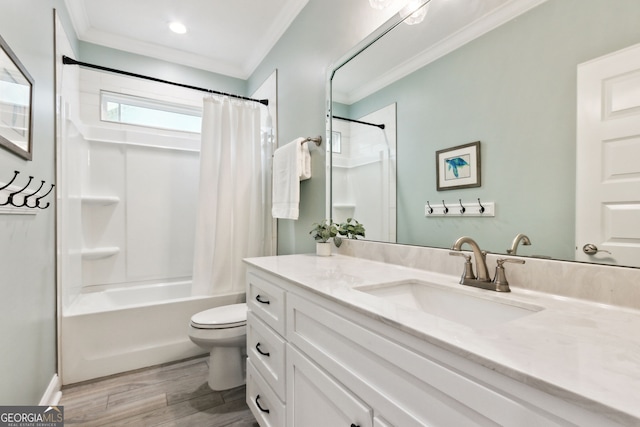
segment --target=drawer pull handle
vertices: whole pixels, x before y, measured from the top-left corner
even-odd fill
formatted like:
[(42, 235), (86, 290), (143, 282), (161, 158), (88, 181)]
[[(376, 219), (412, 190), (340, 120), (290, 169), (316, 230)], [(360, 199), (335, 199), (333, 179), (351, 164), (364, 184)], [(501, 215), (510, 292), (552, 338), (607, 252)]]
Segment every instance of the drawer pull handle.
[(268, 414), (270, 411), (269, 409), (265, 409), (261, 406), (259, 402), (260, 396), (259, 394), (258, 394), (255, 399), (255, 402), (258, 408), (263, 412)]
[(259, 303), (266, 304), (270, 304), (270, 301), (268, 300), (264, 300), (260, 297), (262, 296), (258, 294), (255, 298)]
[(258, 342), (255, 347), (256, 349), (261, 355), (269, 357), (270, 355), (270, 353), (269, 352), (265, 352), (260, 349), (260, 343)]
[(353, 423), (352, 423), (350, 427), (360, 427), (360, 426)]

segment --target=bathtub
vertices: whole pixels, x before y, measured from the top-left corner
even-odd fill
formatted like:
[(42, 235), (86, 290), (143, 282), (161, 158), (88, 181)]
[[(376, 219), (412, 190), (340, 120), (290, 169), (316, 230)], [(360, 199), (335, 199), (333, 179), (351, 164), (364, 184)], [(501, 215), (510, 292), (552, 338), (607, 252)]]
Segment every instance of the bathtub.
[(211, 296), (190, 296), (191, 282), (176, 282), (81, 293), (63, 313), (61, 320), (61, 376), (63, 384), (70, 384), (203, 354), (203, 350), (191, 342), (188, 336), (188, 324), (192, 315), (200, 311), (217, 306), (245, 302), (245, 292)]

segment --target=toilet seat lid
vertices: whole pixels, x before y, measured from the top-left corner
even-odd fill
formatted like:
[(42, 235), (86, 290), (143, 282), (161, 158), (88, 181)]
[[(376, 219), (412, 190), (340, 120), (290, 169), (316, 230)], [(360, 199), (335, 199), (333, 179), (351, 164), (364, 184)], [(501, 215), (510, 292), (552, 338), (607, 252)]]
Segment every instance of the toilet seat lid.
[(239, 304), (235, 304), (217, 307), (200, 312), (192, 316), (191, 321), (191, 325), (197, 328), (206, 329), (216, 329), (236, 327), (245, 325), (247, 317), (247, 307), (246, 303), (241, 303)]

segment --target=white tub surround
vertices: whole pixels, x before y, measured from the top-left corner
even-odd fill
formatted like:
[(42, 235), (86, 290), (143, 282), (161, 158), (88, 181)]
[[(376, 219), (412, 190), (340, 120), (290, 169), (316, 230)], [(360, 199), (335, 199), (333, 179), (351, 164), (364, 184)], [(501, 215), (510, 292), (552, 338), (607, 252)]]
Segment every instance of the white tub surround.
[[(255, 328), (264, 336), (271, 332), (273, 342), (286, 344), (286, 369), (277, 375), (286, 378), (285, 390), (266, 374), (270, 370), (261, 368), (264, 358), (250, 349), (248, 371), (248, 402), (257, 417), (284, 417), (288, 427), (303, 420), (306, 413), (328, 412), (322, 403), (332, 401), (344, 418), (336, 418), (360, 425), (520, 425), (560, 425), (601, 426), (640, 425), (640, 407), (636, 391), (640, 389), (640, 311), (565, 297), (519, 287), (517, 271), (528, 265), (506, 266), (512, 292), (505, 294), (462, 286), (458, 282), (463, 260), (458, 257), (437, 257), (440, 269), (450, 267), (456, 271), (446, 274), (341, 255), (318, 257), (313, 254), (248, 259), (249, 279), (247, 294), (250, 310), (248, 330)], [(407, 280), (435, 282), (454, 292), (512, 304), (539, 307), (540, 311), (491, 327), (469, 326), (389, 302), (353, 289), (359, 286), (401, 282)], [(257, 294), (273, 302), (267, 306), (256, 301)], [(261, 411), (256, 402), (259, 393), (258, 403), (264, 409), (270, 405), (274, 409), (269, 415)], [(323, 395), (317, 395), (306, 378), (316, 383)], [(274, 315), (256, 310), (257, 305), (280, 314)], [(263, 344), (259, 347), (266, 352), (275, 347)], [(424, 257), (421, 264), (431, 265), (432, 259)], [(495, 262), (490, 260), (491, 271)]]

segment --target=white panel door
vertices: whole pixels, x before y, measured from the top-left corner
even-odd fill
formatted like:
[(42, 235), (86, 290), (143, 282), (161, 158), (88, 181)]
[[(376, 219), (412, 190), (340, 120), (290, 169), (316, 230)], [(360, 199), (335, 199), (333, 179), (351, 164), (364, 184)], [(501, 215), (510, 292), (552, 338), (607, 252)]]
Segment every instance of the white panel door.
[[(628, 266), (640, 266), (640, 45), (636, 45), (578, 66), (577, 122), (576, 221), (576, 260), (582, 261), (612, 263)], [(593, 245), (591, 254), (586, 254), (583, 247), (588, 244)]]

